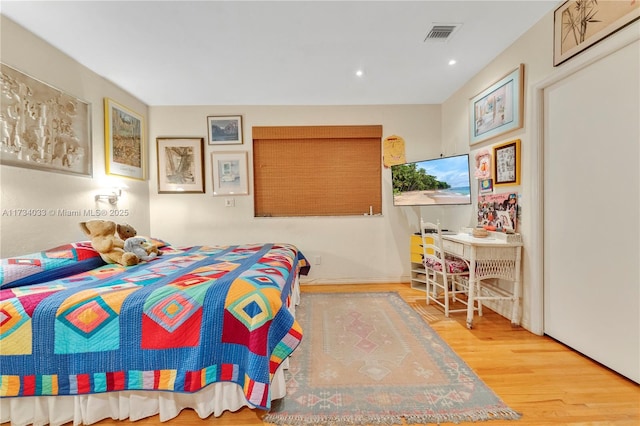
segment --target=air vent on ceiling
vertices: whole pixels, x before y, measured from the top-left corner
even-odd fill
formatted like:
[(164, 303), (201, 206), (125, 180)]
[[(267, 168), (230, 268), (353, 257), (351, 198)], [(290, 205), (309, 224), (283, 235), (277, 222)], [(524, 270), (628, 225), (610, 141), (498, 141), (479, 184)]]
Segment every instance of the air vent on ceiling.
[(450, 40), (453, 35), (459, 28), (462, 24), (434, 24), (427, 34), (424, 40), (425, 42), (430, 41), (438, 41), (442, 42)]

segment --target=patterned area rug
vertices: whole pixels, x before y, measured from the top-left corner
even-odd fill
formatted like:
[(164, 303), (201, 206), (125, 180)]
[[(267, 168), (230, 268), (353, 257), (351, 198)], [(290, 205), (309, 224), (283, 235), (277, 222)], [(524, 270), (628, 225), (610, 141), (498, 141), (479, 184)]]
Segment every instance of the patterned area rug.
[(402, 418), (409, 424), (421, 424), (499, 419), (518, 419), (520, 415), (505, 405), (447, 345), (425, 321), (395, 292), (385, 293), (355, 293), (303, 294), (296, 316), (304, 331), (304, 340), (292, 356), (287, 376), (287, 397), (273, 403), (272, 411), (262, 420), (280, 425), (333, 425), (402, 424)]

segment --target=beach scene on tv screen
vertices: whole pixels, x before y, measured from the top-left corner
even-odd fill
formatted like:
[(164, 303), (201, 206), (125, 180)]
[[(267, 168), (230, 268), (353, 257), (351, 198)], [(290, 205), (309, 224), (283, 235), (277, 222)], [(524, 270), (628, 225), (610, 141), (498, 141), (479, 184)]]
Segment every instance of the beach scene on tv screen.
[(463, 156), (447, 157), (393, 166), (392, 172), (394, 205), (432, 205), (455, 204), (471, 204), (468, 156)]

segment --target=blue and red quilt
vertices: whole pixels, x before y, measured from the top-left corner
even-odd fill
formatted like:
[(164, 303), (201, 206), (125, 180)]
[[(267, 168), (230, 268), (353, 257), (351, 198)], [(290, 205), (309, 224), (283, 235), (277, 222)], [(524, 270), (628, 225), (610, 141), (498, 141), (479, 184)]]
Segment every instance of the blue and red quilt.
[(297, 275), (309, 268), (306, 259), (294, 246), (287, 244), (249, 244), (236, 246), (200, 246), (182, 249), (164, 248), (163, 255), (150, 262), (126, 268), (119, 265), (107, 265), (79, 274), (43, 283), (0, 289), (0, 397), (11, 397), (39, 395), (73, 395), (128, 390), (158, 390), (178, 392), (195, 392), (212, 383), (228, 381), (242, 386), (248, 402), (258, 408), (270, 408), (269, 386), (272, 376), (283, 361), (301, 343), (302, 331), (288, 309), (291, 288)]

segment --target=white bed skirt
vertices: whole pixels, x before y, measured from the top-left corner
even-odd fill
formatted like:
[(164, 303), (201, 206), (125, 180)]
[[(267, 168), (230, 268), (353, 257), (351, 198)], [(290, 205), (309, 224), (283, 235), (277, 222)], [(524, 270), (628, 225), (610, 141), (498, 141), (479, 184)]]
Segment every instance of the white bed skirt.
[[(45, 425), (57, 426), (70, 422), (76, 425), (89, 425), (108, 418), (134, 421), (159, 414), (160, 421), (164, 422), (176, 417), (184, 408), (191, 408), (203, 419), (211, 415), (220, 416), (225, 411), (236, 411), (245, 406), (253, 407), (246, 400), (241, 386), (230, 382), (213, 383), (196, 393), (177, 393), (162, 391), (125, 391), (73, 396), (42, 396), (7, 398), (0, 398), (0, 423), (10, 422), (12, 426), (32, 425), (36, 426)], [(277, 369), (271, 384), (271, 401), (285, 397), (286, 389), (284, 370), (288, 368), (288, 358)], [(300, 299), (299, 284), (296, 280), (292, 290), (290, 310), (295, 318), (295, 308)]]
[[(211, 415), (220, 416), (225, 410), (234, 411), (249, 405), (240, 386), (229, 381), (210, 385), (198, 392), (189, 394), (157, 391), (125, 391), (75, 396), (42, 396), (11, 398), (1, 398), (0, 403), (0, 423), (10, 422), (12, 426), (35, 425), (47, 425), (56, 426), (71, 422), (75, 425), (87, 425), (109, 418), (116, 420), (128, 419), (133, 421), (159, 414), (160, 421), (167, 421), (175, 417), (185, 408), (192, 408), (203, 419)], [(272, 400), (285, 397), (286, 387), (283, 371), (284, 363), (275, 374), (271, 387)]]

